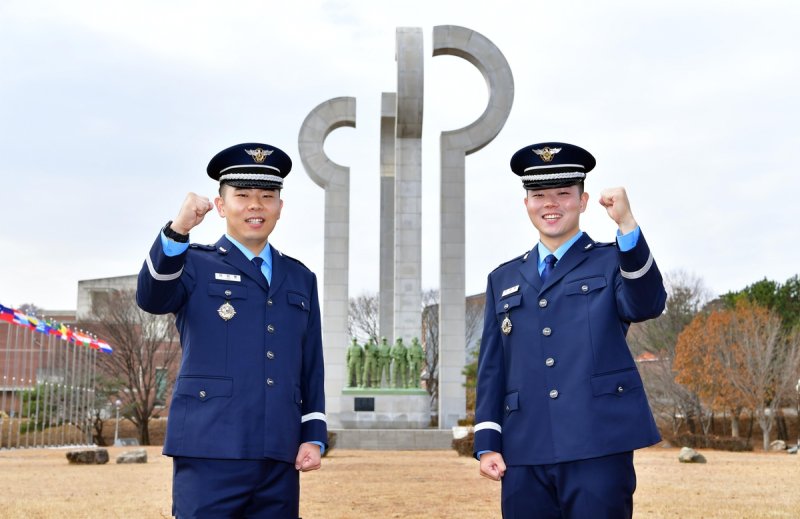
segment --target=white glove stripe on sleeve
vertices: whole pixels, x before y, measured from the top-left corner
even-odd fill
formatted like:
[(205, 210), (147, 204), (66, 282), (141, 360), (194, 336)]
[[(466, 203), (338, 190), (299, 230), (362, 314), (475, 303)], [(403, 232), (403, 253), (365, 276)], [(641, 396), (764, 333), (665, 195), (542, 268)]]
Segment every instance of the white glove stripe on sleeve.
[(315, 413), (310, 413), (302, 416), (301, 419), (301, 423), (304, 423), (310, 420), (321, 420), (327, 423), (326, 415), (323, 413), (317, 412), (313, 412)]
[(647, 261), (644, 266), (640, 269), (636, 271), (632, 272), (627, 272), (621, 269), (619, 270), (623, 278), (630, 279), (636, 279), (640, 278), (645, 275), (652, 265), (654, 261), (652, 253), (649, 256)]
[(180, 277), (182, 273), (183, 267), (176, 273), (172, 274), (164, 275), (157, 273), (154, 267), (151, 259), (149, 255), (146, 258), (146, 263), (148, 267), (150, 273), (153, 278), (159, 281), (171, 281), (176, 279)]
[(489, 429), (494, 430), (502, 434), (502, 427), (498, 424), (494, 422), (482, 422), (475, 425), (474, 430), (476, 433), (481, 430)]

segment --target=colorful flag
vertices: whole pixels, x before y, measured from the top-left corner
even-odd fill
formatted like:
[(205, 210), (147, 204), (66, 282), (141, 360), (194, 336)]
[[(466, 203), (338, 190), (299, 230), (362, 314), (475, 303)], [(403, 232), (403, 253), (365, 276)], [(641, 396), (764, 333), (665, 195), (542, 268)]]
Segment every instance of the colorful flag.
[(14, 318), (14, 311), (11, 309), (0, 305), (0, 320), (9, 322), (13, 322)]
[(27, 316), (21, 312), (17, 310), (14, 310), (14, 322), (17, 324), (24, 326), (28, 326), (29, 322)]
[(107, 353), (112, 353), (113, 350), (107, 342), (97, 339), (86, 333), (74, 331), (62, 323), (52, 321), (48, 321), (27, 315), (21, 311), (0, 305), (0, 321), (4, 321), (22, 326), (38, 332), (57, 336), (66, 341), (79, 345), (90, 347), (94, 349), (99, 349)]
[(102, 340), (98, 340), (97, 343), (101, 351), (102, 351), (109, 354), (113, 352), (113, 350), (110, 345), (106, 342)]

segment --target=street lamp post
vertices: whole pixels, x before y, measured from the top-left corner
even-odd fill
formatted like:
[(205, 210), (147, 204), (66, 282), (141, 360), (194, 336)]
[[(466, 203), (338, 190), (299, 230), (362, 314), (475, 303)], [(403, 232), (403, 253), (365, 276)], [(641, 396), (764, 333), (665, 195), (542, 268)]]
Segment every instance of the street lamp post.
[(115, 428), (114, 441), (114, 445), (117, 446), (119, 445), (119, 413), (120, 407), (122, 403), (118, 398), (115, 402), (116, 412)]

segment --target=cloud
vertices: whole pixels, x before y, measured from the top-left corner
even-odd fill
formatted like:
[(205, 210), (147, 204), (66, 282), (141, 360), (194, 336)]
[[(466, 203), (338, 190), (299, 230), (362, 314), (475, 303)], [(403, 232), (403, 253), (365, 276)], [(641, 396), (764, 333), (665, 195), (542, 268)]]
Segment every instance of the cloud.
[[(217, 187), (204, 175), (207, 161), (217, 151), (236, 142), (259, 139), (279, 146), (295, 157), (295, 169), (287, 180), (285, 211), (272, 240), (278, 248), (300, 259), (322, 276), (323, 193), (304, 173), (297, 152), (297, 136), (304, 117), (319, 103), (337, 96), (357, 97), (357, 127), (335, 130), (324, 146), (333, 161), (351, 168), (351, 294), (377, 290), (380, 95), (396, 89), (395, 27), (422, 27), (425, 49), (425, 111), (423, 145), (423, 286), (438, 286), (439, 132), (470, 124), (483, 110), (488, 95), (480, 74), (463, 59), (430, 56), (433, 26), (454, 23), (480, 32), (501, 48), (516, 78), (514, 108), (501, 134), (484, 149), (467, 158), (467, 291), (480, 292), (491, 268), (531, 247), (537, 238), (521, 204), (523, 192), (508, 168), (509, 156), (523, 145), (546, 140), (574, 141), (592, 151), (599, 161), (586, 186), (593, 198), (582, 225), (597, 240), (612, 240), (615, 227), (594, 200), (602, 186), (626, 185), (637, 216), (663, 270), (685, 268), (696, 272), (717, 293), (740, 288), (764, 276), (781, 281), (796, 273), (797, 248), (787, 227), (800, 218), (800, 208), (790, 198), (800, 185), (790, 157), (798, 142), (800, 67), (794, 58), (800, 49), (792, 26), (800, 7), (785, 1), (760, 2), (558, 2), (437, 2), (312, 1), (308, 2), (139, 2), (123, 5), (97, 1), (56, 2), (12, 0), (1, 5), (0, 61), (5, 72), (0, 87), (0, 174), (4, 204), (0, 239), (9, 249), (0, 274), (0, 303), (13, 305), (30, 302), (49, 308), (74, 308), (77, 280), (135, 273), (160, 226), (174, 216), (187, 190), (213, 197)], [(222, 220), (211, 218), (192, 234), (193, 241), (212, 242), (225, 230)], [(766, 254), (770, 260), (753, 269), (753, 258)]]

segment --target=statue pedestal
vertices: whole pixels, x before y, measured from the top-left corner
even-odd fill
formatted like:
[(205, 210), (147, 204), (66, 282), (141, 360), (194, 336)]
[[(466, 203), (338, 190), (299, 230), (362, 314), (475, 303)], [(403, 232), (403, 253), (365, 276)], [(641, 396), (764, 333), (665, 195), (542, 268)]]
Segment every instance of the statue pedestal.
[(339, 418), (344, 429), (419, 429), (428, 428), (430, 423), (430, 397), (424, 389), (362, 388), (343, 388), (341, 397)]

